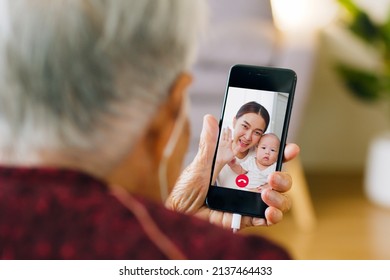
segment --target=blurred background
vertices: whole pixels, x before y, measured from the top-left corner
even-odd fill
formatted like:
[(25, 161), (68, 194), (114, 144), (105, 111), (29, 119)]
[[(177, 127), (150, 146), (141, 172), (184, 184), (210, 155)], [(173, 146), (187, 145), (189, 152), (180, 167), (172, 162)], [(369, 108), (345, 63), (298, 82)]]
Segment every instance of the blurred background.
[[(390, 112), (388, 108), (390, 92), (390, 56), (387, 52), (390, 47), (390, 0), (247, 0), (243, 1), (225, 0), (210, 0), (210, 22), (199, 52), (199, 59), (193, 70), (194, 82), (189, 92), (191, 105), (190, 118), (192, 130), (191, 144), (186, 159), (186, 164), (192, 160), (197, 150), (203, 114), (212, 114), (219, 119), (227, 77), (231, 65), (238, 63), (292, 68), (298, 74), (298, 80), (288, 140), (299, 144), (301, 148), (300, 159), (290, 168), (294, 179), (293, 208), (282, 223), (269, 228), (251, 229), (244, 232), (264, 235), (280, 243), (291, 251), (296, 259), (390, 259), (390, 242), (387, 237), (390, 233), (390, 170), (386, 151), (377, 151), (385, 161), (379, 163), (372, 159), (372, 143), (389, 130)], [(374, 173), (384, 167), (384, 175)], [(383, 146), (389, 145), (382, 141)]]

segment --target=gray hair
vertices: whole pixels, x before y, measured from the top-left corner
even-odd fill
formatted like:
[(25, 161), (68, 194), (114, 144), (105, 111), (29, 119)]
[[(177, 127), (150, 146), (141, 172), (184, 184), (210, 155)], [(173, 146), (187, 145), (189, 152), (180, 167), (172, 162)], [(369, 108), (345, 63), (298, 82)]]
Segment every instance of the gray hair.
[(132, 122), (128, 124), (132, 132), (131, 137), (137, 139), (161, 102), (165, 99), (170, 87), (179, 73), (189, 69), (193, 61), (198, 37), (204, 21), (205, 2), (196, 0), (62, 0), (0, 0), (0, 150), (11, 149), (18, 153), (44, 147), (60, 148), (69, 147), (89, 149), (105, 141), (104, 136), (99, 132), (106, 118), (117, 117), (124, 112), (133, 117)]

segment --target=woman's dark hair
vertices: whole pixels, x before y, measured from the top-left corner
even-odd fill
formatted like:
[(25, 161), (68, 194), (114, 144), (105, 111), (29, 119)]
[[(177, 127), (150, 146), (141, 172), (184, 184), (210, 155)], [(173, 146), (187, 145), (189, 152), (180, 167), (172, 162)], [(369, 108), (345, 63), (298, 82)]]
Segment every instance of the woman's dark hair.
[(247, 103), (246, 103), (240, 107), (235, 117), (238, 119), (242, 116), (248, 113), (254, 113), (260, 115), (264, 120), (266, 124), (266, 126), (264, 132), (267, 130), (270, 120), (270, 116), (269, 113), (265, 107), (254, 101), (252, 101)]

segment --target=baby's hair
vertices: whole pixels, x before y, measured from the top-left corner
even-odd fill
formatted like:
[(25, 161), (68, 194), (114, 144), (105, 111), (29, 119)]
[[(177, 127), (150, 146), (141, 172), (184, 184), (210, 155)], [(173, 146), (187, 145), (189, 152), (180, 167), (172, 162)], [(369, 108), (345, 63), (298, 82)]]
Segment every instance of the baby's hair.
[(279, 138), (275, 133), (269, 132), (270, 133), (263, 134), (259, 141), (256, 145), (255, 148), (257, 149), (260, 142), (263, 137), (268, 136), (274, 136), (280, 143), (280, 139)]

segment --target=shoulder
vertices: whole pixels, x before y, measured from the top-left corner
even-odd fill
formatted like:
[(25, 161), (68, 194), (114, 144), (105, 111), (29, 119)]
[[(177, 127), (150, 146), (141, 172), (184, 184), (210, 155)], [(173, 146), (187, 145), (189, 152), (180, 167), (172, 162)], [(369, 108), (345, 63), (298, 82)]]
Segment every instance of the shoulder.
[(256, 159), (256, 153), (252, 148), (245, 157), (240, 160), (240, 162), (244, 164), (244, 163), (247, 164), (251, 164), (255, 163)]
[[(283, 250), (262, 239), (254, 240), (233, 235), (230, 232), (211, 225), (207, 222), (190, 216), (170, 211), (161, 204), (152, 202), (142, 198), (130, 195), (126, 202), (111, 193), (106, 185), (89, 177), (72, 172), (24, 171), (13, 174), (8, 171), (2, 172), (8, 174), (3, 176), (0, 209), (6, 209), (4, 219), (0, 219), (0, 225), (12, 233), (12, 228), (18, 228), (19, 235), (3, 233), (1, 239), (4, 244), (10, 244), (9, 253), (12, 258), (23, 259), (161, 259), (176, 258), (175, 248), (189, 259), (229, 259), (274, 258), (286, 258)], [(44, 244), (44, 251), (40, 246), (36, 244)]]
[(192, 216), (170, 211), (160, 204), (141, 199), (140, 200), (152, 216), (156, 224), (159, 228), (179, 249), (188, 259), (290, 259), (289, 255), (284, 249), (268, 240), (258, 236), (243, 236), (239, 234), (233, 234), (231, 231), (212, 225), (208, 222)]
[(265, 173), (268, 174), (275, 172), (276, 168), (276, 163), (274, 163), (262, 171)]
[(246, 158), (248, 159), (243, 162), (242, 163), (242, 167), (246, 167), (248, 170), (248, 168), (256, 170), (257, 168), (256, 162), (256, 158), (254, 156), (250, 156), (252, 157)]
[(243, 163), (254, 158), (255, 158), (256, 154), (255, 150), (251, 149), (250, 149), (248, 153), (245, 157), (241, 159), (236, 157), (236, 158), (239, 163)]

